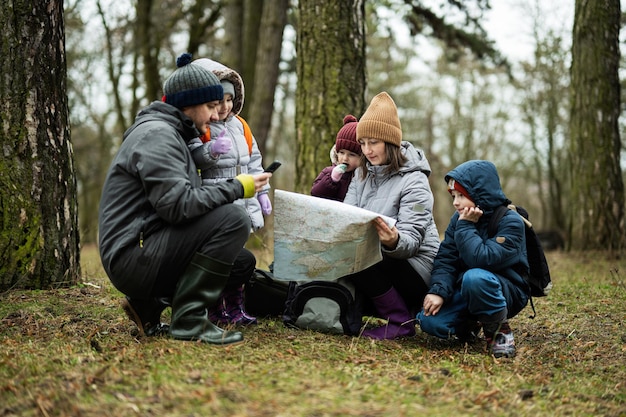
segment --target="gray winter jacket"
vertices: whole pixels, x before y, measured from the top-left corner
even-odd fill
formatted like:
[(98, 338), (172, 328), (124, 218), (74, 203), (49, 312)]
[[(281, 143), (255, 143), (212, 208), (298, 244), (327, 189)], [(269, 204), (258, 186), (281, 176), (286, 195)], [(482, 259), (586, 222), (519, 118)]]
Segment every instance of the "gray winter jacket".
[(344, 202), (356, 206), (396, 219), (399, 233), (399, 242), (394, 250), (383, 249), (383, 255), (398, 259), (407, 259), (419, 275), (429, 284), (432, 265), (440, 244), (439, 234), (433, 216), (433, 208), (434, 198), (428, 180), (431, 170), (425, 155), (408, 142), (403, 141), (401, 148), (408, 161), (399, 171), (390, 175), (384, 173), (386, 166), (373, 166), (368, 163), (368, 173), (365, 180), (361, 180), (361, 167), (356, 170)]
[[(189, 146), (196, 164), (201, 171), (204, 183), (215, 183), (232, 178), (241, 173), (255, 175), (263, 172), (262, 156), (255, 138), (252, 136), (252, 148), (249, 147), (245, 137), (243, 124), (236, 116), (242, 111), (245, 94), (243, 81), (237, 72), (213, 60), (202, 58), (194, 61), (194, 65), (199, 65), (211, 71), (221, 80), (228, 80), (234, 85), (235, 93), (231, 114), (226, 120), (210, 123), (210, 134), (211, 140), (215, 139), (223, 130), (230, 139), (233, 145), (229, 152), (216, 158), (212, 158), (210, 150), (211, 142), (203, 143), (199, 137), (189, 142)], [(250, 217), (253, 229), (258, 230), (264, 226), (264, 220), (259, 202), (256, 197), (236, 201), (235, 203), (243, 206), (247, 211)], [(268, 184), (261, 193), (267, 193), (270, 188)]]
[(243, 197), (244, 189), (240, 181), (228, 181), (209, 187), (203, 186), (188, 148), (188, 141), (200, 136), (191, 119), (178, 109), (168, 104), (155, 101), (141, 111), (132, 126), (125, 132), (123, 141), (111, 165), (104, 184), (99, 209), (99, 247), (103, 265), (109, 276), (118, 275), (122, 266), (115, 263), (120, 253), (130, 246), (141, 245), (145, 239), (152, 239), (146, 254), (148, 258), (160, 256), (167, 246), (169, 235), (167, 231), (152, 235), (156, 231), (190, 220), (222, 205)]

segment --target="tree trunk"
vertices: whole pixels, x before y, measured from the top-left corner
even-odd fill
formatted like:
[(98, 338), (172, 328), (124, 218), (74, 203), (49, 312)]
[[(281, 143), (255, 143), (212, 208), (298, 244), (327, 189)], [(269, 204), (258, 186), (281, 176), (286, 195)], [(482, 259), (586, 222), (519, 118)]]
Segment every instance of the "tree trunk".
[(0, 8), (0, 19), (4, 24), (1, 67), (0, 96), (2, 107), (0, 111), (0, 133), (3, 155), (0, 171), (0, 206), (2, 210), (2, 230), (0, 234), (0, 290), (14, 287), (43, 289), (77, 283), (80, 275), (77, 206), (77, 193), (68, 123), (63, 3), (59, 0), (32, 0), (17, 2), (3, 2)]
[[(220, 62), (238, 72), (243, 76), (240, 72), (243, 65), (243, 42), (244, 24), (243, 20), (244, 0), (227, 0), (222, 10), (222, 14), (228, 30), (225, 32), (223, 49)], [(246, 80), (244, 78), (244, 85)]]
[[(217, 4), (211, 0), (196, 0), (189, 10), (183, 18), (189, 22), (189, 43), (186, 52), (190, 53), (196, 58), (201, 58), (198, 54), (200, 46), (206, 43), (212, 43), (213, 31), (216, 23), (220, 16), (221, 6), (219, 2)], [(231, 30), (238, 22), (227, 21), (227, 30)], [(172, 26), (175, 26), (175, 22), (181, 19), (174, 14), (172, 18)], [(158, 45), (162, 45), (160, 40)]]
[(159, 72), (158, 56), (159, 48), (158, 38), (154, 32), (156, 31), (152, 21), (154, 2), (153, 0), (138, 0), (136, 4), (136, 13), (137, 17), (136, 32), (136, 37), (138, 50), (136, 52), (141, 58), (142, 62), (145, 95), (151, 101), (159, 98), (162, 90), (160, 81)]
[[(257, 53), (257, 47), (260, 41), (260, 35), (261, 25), (265, 0), (244, 0), (242, 36), (242, 43), (239, 51), (242, 55), (239, 67), (235, 67), (245, 82), (246, 97), (250, 98), (254, 97), (256, 93), (255, 76), (259, 62), (256, 61)], [(247, 117), (247, 110), (245, 107), (242, 116)], [(277, 0), (272, 0), (271, 3)]]
[(324, 166), (330, 165), (329, 152), (334, 143), (337, 131), (343, 126), (343, 119), (346, 114), (352, 114), (359, 118), (365, 107), (364, 94), (366, 85), (365, 68), (365, 37), (364, 0), (339, 1), (329, 0), (299, 0), (298, 5), (299, 17), (297, 31), (297, 73), (298, 83), (296, 95), (296, 191), (309, 193), (313, 181)]
[[(287, 20), (287, 12), (289, 5), (289, 0), (274, 0), (266, 2), (263, 11), (262, 22), (258, 36), (259, 42), (255, 60), (256, 64), (254, 86), (255, 84), (254, 95), (245, 94), (248, 100), (247, 111), (247, 118), (262, 155), (266, 154), (266, 140), (270, 130), (274, 105), (274, 97), (278, 81), (283, 33)], [(248, 86), (246, 82), (246, 92)], [(263, 161), (267, 163), (272, 161)]]
[(620, 0), (576, 0), (572, 50), (571, 84), (572, 104), (570, 124), (571, 136), (570, 150), (572, 161), (572, 195), (568, 203), (572, 206), (570, 244), (573, 249), (603, 249), (620, 252), (624, 242), (624, 188), (620, 163), (621, 144), (618, 125), (620, 110), (620, 87), (618, 75), (620, 52), (618, 42), (620, 26)]

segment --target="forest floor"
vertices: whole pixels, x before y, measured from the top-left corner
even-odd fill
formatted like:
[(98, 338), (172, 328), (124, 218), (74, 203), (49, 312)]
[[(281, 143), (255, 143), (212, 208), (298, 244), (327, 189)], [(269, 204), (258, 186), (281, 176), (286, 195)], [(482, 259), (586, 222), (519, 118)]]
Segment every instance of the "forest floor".
[(435, 339), (418, 331), (415, 338), (393, 341), (374, 341), (359, 337), (335, 336), (285, 327), (279, 318), (262, 318), (258, 326), (243, 329), (245, 342), (236, 346), (220, 347), (173, 340), (165, 337), (139, 338), (135, 326), (126, 318), (119, 305), (121, 294), (111, 286), (100, 265), (96, 249), (90, 246), (81, 251), (83, 278), (75, 287), (43, 291), (13, 290), (0, 294), (0, 416), (290, 416), (477, 416), (626, 416), (626, 260), (607, 260), (603, 253), (548, 253), (555, 287), (548, 297), (534, 299), (537, 316), (530, 320), (530, 306), (511, 321), (518, 351), (514, 359), (496, 359), (486, 354), (484, 341), (467, 345)]

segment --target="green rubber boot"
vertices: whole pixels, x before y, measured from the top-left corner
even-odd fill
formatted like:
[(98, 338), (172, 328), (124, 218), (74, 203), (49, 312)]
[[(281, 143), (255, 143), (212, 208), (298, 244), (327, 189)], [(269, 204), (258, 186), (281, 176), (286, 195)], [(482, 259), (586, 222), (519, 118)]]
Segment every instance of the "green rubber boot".
[(199, 253), (196, 253), (181, 277), (178, 283), (172, 302), (172, 315), (169, 332), (171, 337), (181, 340), (198, 340), (210, 344), (225, 345), (243, 342), (243, 336), (241, 332), (223, 330), (211, 322), (208, 315), (208, 310), (216, 304), (228, 279), (232, 266)]

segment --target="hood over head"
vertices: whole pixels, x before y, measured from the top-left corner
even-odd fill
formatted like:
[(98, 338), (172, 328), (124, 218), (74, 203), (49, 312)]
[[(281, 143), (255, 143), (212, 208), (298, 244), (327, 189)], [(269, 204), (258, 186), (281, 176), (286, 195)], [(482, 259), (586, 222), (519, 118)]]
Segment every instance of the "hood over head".
[(220, 81), (224, 80), (233, 84), (235, 95), (233, 101), (233, 105), (232, 114), (239, 115), (243, 108), (245, 92), (243, 80), (241, 76), (234, 70), (216, 61), (206, 58), (200, 58), (193, 61), (192, 64), (200, 66), (212, 72)]
[(508, 204), (509, 202), (502, 189), (498, 173), (495, 166), (492, 162), (484, 160), (471, 160), (461, 164), (447, 173), (444, 179), (448, 184), (452, 178), (466, 190), (469, 197), (476, 205), (483, 209), (493, 209), (499, 206)]

